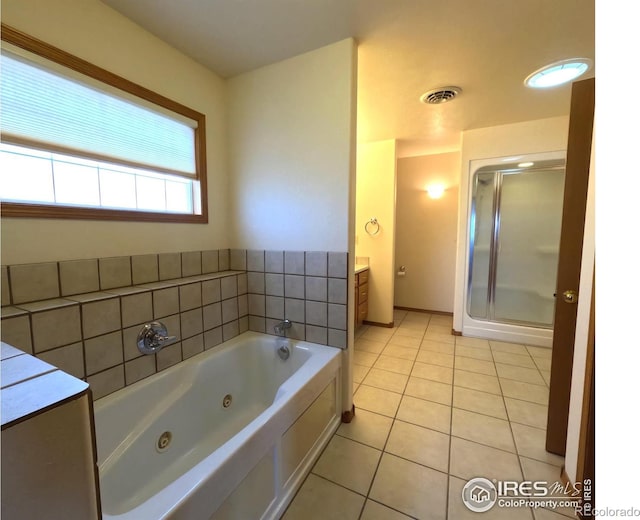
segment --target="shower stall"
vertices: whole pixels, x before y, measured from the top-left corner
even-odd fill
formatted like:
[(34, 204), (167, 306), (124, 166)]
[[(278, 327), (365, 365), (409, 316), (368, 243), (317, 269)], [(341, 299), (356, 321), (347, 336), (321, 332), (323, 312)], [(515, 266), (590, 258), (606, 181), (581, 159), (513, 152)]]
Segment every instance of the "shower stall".
[(476, 161), (471, 161), (471, 176), (468, 256), (463, 335), (543, 346), (551, 346), (553, 330), (557, 268), (562, 214), (565, 166), (564, 153), (559, 152), (535, 156)]

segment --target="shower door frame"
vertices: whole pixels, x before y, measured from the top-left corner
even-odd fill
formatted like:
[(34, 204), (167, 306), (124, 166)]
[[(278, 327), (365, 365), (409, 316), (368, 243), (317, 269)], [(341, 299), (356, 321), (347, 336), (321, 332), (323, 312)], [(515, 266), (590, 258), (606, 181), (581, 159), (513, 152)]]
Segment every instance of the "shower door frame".
[[(524, 154), (493, 158), (470, 160), (470, 166), (469, 185), (467, 207), (466, 238), (465, 250), (466, 256), (462, 327), (462, 334), (472, 336), (540, 346), (551, 347), (553, 334), (553, 325), (547, 326), (512, 320), (491, 321), (490, 317), (484, 318), (477, 318), (470, 315), (471, 274), (473, 263), (473, 251), (475, 231), (472, 227), (473, 218), (475, 210), (474, 202), (476, 174), (480, 169), (489, 166), (495, 166), (494, 172), (501, 172), (500, 163), (508, 163), (530, 161), (534, 162), (554, 160), (561, 160), (566, 161), (566, 150), (558, 150), (540, 153)], [(497, 247), (500, 224), (498, 215), (494, 222), (494, 226), (490, 254), (490, 262), (495, 263), (493, 259), (494, 253), (493, 247)], [(487, 290), (488, 296), (494, 289), (492, 281), (496, 279), (497, 267), (489, 265), (490, 278)], [(494, 179), (494, 199), (492, 208), (494, 212), (499, 211), (499, 198), (496, 192), (499, 188), (496, 175)], [(493, 293), (488, 299), (487, 316), (493, 315), (494, 297)]]

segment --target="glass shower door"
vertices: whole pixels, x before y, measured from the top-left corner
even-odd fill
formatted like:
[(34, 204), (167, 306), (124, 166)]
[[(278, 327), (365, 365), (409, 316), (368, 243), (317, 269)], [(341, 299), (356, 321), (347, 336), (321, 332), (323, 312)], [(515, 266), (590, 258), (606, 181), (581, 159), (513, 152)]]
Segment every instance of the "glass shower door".
[(470, 316), (477, 319), (504, 323), (525, 324), (549, 328), (553, 326), (557, 269), (564, 190), (564, 160), (538, 162), (532, 169), (513, 164), (483, 167), (475, 173), (472, 200), (467, 311)]
[(542, 169), (502, 175), (498, 216), (499, 220), (499, 233), (497, 238), (494, 304), (494, 319), (499, 321), (526, 322), (548, 327), (553, 325), (555, 302), (554, 296), (557, 272), (564, 185), (564, 169)]

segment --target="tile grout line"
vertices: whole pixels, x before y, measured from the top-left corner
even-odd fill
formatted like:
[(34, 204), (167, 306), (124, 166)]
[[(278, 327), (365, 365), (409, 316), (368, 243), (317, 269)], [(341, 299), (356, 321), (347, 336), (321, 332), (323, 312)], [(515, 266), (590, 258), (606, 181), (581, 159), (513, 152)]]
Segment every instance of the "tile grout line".
[[(514, 445), (515, 453), (522, 477), (523, 480), (525, 475), (521, 460), (520, 455), (513, 430), (510, 416), (508, 411), (500, 377), (497, 377), (499, 386), (501, 391), (501, 395), (504, 407), (508, 417), (509, 429), (511, 433), (511, 437)], [(495, 361), (493, 349), (490, 343), (489, 344), (490, 351), (495, 366)], [(535, 516), (532, 508), (528, 508), (531, 518), (535, 520)], [(496, 374), (497, 372), (497, 366), (496, 368)]]
[(451, 390), (450, 424), (448, 453), (447, 474), (446, 500), (445, 509), (445, 520), (449, 520), (450, 487), (451, 483), (451, 460), (452, 450), (453, 428), (453, 414), (454, 402), (453, 402), (455, 386), (455, 372), (456, 360), (457, 338), (454, 339), (452, 379)]
[[(388, 432), (380, 454), (380, 457), (377, 464), (370, 483), (366, 498), (358, 518), (361, 519), (366, 503), (369, 498), (372, 489), (383, 457), (386, 452), (386, 448), (393, 429), (402, 400), (404, 396), (404, 389), (402, 394), (402, 396), (394, 414), (391, 425)], [(395, 332), (394, 332), (385, 343), (385, 346), (378, 356), (379, 357), (389, 344)], [(407, 316), (405, 315), (400, 321), (399, 327)], [(407, 377), (407, 383), (405, 383), (405, 390), (409, 379)], [(382, 504), (386, 507), (390, 507), (388, 505)], [(396, 508), (389, 508), (397, 511)], [(405, 514), (404, 512), (399, 511), (400, 513)], [(426, 326), (425, 331), (426, 333)], [(413, 364), (412, 369), (413, 371)]]
[[(367, 491), (366, 496), (361, 509), (358, 519), (361, 519), (365, 509), (367, 500), (368, 500), (376, 478), (378, 470), (385, 452), (385, 449), (392, 431), (395, 420), (395, 414), (393, 419), (392, 417), (392, 422), (379, 455), (379, 457), (369, 485)], [(376, 358), (375, 364), (379, 358), (381, 354), (386, 348), (393, 334), (387, 339), (383, 348)], [(373, 368), (372, 364), (368, 372)], [(397, 408), (395, 413), (397, 414)]]

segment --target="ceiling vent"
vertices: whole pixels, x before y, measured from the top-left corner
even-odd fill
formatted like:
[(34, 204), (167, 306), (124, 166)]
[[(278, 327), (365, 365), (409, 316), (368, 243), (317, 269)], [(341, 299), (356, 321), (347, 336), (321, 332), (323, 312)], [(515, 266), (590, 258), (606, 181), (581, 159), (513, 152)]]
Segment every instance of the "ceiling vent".
[(461, 88), (453, 86), (447, 86), (434, 89), (427, 92), (420, 97), (420, 101), (427, 104), (440, 104), (448, 102), (452, 100), (462, 92)]

